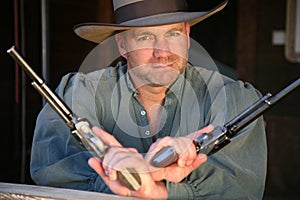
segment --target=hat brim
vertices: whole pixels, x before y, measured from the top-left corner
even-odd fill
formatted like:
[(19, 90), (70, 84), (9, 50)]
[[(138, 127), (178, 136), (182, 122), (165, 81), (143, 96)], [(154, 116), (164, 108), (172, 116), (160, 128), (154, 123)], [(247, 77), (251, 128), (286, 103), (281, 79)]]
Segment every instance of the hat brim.
[(209, 11), (199, 12), (178, 12), (161, 14), (153, 16), (145, 17), (133, 20), (131, 20), (121, 24), (105, 23), (83, 23), (79, 24), (74, 27), (74, 32), (80, 37), (86, 40), (96, 43), (100, 43), (106, 39), (114, 34), (115, 32), (120, 31), (127, 30), (135, 28), (144, 27), (156, 26), (165, 25), (182, 22), (187, 22), (192, 26), (200, 22), (219, 11), (223, 9), (226, 5), (228, 1), (225, 1), (216, 7)]

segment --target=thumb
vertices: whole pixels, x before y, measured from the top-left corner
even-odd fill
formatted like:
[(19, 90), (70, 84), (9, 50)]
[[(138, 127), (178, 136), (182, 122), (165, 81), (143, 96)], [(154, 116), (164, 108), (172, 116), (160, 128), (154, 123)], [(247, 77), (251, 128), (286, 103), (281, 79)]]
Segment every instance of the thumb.
[(193, 138), (191, 139), (194, 139), (205, 133), (209, 133), (213, 131), (214, 130), (214, 126), (213, 125), (209, 125), (193, 133), (192, 136)]
[(207, 155), (200, 153), (199, 153), (195, 159), (192, 165), (194, 169), (199, 167), (201, 165), (207, 161)]
[(103, 142), (107, 145), (111, 146), (115, 146), (122, 147), (122, 146), (117, 140), (114, 136), (102, 129), (96, 126), (95, 125), (92, 129), (93, 133)]

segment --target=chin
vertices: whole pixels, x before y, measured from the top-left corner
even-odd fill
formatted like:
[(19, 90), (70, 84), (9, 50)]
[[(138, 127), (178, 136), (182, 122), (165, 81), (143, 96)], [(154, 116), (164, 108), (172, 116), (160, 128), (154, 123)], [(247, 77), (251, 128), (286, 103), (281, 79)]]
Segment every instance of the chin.
[(169, 86), (173, 84), (175, 82), (179, 75), (179, 72), (175, 73), (174, 74), (174, 70), (173, 73), (169, 74), (170, 73), (161, 73), (159, 76), (155, 76), (154, 81), (152, 81), (153, 85), (162, 86)]

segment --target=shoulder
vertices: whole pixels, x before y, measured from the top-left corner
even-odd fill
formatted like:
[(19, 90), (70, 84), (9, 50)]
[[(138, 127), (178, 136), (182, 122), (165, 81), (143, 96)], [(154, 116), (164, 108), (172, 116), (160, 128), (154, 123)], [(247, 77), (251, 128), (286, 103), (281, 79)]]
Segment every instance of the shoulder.
[(191, 84), (196, 85), (205, 85), (211, 89), (218, 89), (222, 88), (226, 85), (235, 82), (236, 81), (222, 74), (215, 70), (211, 70), (201, 67), (196, 66), (188, 65), (185, 71), (185, 76), (187, 80), (191, 82)]
[(211, 95), (218, 93), (222, 90), (225, 90), (226, 93), (230, 94), (230, 96), (237, 96), (241, 97), (241, 95), (249, 95), (251, 96), (255, 99), (260, 96), (260, 92), (250, 83), (239, 80), (233, 80), (233, 79), (226, 76), (217, 71), (209, 70), (201, 67), (193, 66), (189, 65), (186, 69), (185, 75), (187, 79), (188, 80), (194, 85), (205, 85)]
[(225, 91), (226, 99), (229, 109), (228, 113), (229, 112), (235, 110), (237, 114), (238, 113), (245, 109), (254, 103), (260, 98), (262, 97), (262, 96), (259, 90), (258, 90), (251, 84), (250, 83), (238, 80), (233, 82), (226, 85), (225, 86)]
[(218, 125), (224, 123), (224, 121), (229, 120), (257, 101), (261, 96), (260, 92), (250, 83), (239, 80), (234, 80), (223, 75), (216, 71), (209, 70), (199, 67), (195, 67), (191, 66), (190, 68), (186, 70), (186, 78), (190, 80), (197, 95), (200, 95), (200, 101), (205, 104), (205, 107), (207, 111), (208, 119), (213, 120)]
[(82, 89), (90, 91), (94, 91), (97, 87), (101, 86), (105, 87), (107, 85), (113, 84), (117, 82), (119, 78), (122, 74), (126, 73), (126, 65), (120, 63), (115, 67), (108, 67), (94, 71), (88, 73), (78, 72), (69, 73), (64, 76), (63, 76), (57, 89), (58, 93), (62, 95), (70, 90), (70, 89), (78, 91), (78, 92), (82, 90)]

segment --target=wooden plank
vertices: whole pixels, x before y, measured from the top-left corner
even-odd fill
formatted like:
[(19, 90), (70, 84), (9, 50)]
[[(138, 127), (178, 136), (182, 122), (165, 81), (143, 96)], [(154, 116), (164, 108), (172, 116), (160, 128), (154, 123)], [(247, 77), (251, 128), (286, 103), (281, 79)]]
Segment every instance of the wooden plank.
[(68, 189), (48, 187), (43, 186), (27, 185), (23, 184), (1, 183), (0, 181), (0, 199), (11, 199), (42, 200), (93, 200), (97, 199), (106, 200), (137, 200), (137, 198), (130, 197), (126, 197), (114, 195), (95, 192), (84, 191)]

